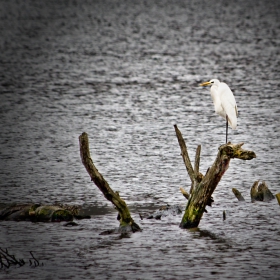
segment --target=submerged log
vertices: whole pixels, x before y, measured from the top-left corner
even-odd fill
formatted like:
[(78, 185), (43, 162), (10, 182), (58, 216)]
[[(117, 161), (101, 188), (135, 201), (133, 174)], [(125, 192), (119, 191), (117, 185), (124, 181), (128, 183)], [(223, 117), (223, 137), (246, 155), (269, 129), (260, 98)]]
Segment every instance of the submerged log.
[(34, 212), (33, 213), (29, 212), (30, 215), (33, 215), (35, 221), (43, 221), (47, 222), (51, 221), (52, 222), (71, 221), (73, 220), (73, 216), (69, 211), (58, 206), (41, 206), (37, 208), (36, 208)]
[(242, 195), (236, 188), (232, 188), (232, 191), (238, 200), (239, 201), (245, 201), (244, 197)]
[(103, 194), (106, 199), (108, 200), (115, 206), (119, 213), (120, 217), (119, 221), (120, 223), (120, 229), (122, 232), (124, 228), (128, 231), (139, 231), (142, 229), (134, 221), (131, 216), (128, 208), (124, 200), (120, 197), (118, 192), (114, 192), (109, 185), (107, 181), (103, 178), (102, 174), (98, 171), (93, 162), (90, 155), (89, 146), (88, 135), (84, 132), (79, 136), (80, 148), (80, 154), (82, 162), (88, 173), (91, 179), (100, 190)]
[(250, 160), (256, 157), (255, 153), (252, 151), (243, 150), (242, 147), (243, 143), (237, 144), (231, 144), (230, 142), (219, 147), (218, 153), (215, 161), (208, 171), (204, 176), (199, 176), (197, 172), (195, 172), (190, 161), (188, 154), (186, 145), (181, 133), (175, 124), (174, 126), (175, 130), (181, 150), (181, 154), (193, 186), (191, 196), (188, 201), (185, 211), (184, 215), (180, 224), (180, 228), (193, 228), (198, 226), (203, 214), (208, 201), (211, 199), (211, 196), (226, 170), (229, 168), (230, 159), (236, 158), (244, 160)]
[(13, 221), (32, 221), (34, 217), (33, 212), (40, 206), (42, 205), (38, 204), (11, 204), (9, 205), (8, 205), (0, 211), (0, 220)]
[(21, 221), (44, 222), (52, 222), (71, 221), (75, 218), (91, 218), (87, 216), (78, 215), (78, 210), (76, 206), (62, 207), (59, 205), (41, 205), (37, 203), (35, 204), (14, 204), (6, 205), (0, 212), (0, 220), (13, 221)]

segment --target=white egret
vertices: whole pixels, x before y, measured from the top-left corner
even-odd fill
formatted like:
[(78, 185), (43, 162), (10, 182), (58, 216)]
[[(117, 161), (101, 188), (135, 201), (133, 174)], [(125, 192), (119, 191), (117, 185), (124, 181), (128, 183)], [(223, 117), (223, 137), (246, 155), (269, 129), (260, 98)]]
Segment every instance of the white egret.
[(210, 90), (212, 99), (214, 104), (215, 112), (219, 115), (226, 119), (226, 142), (227, 144), (228, 126), (228, 122), (234, 131), (235, 130), (237, 126), (237, 120), (238, 112), (236, 103), (235, 98), (231, 90), (227, 84), (223, 82), (221, 82), (217, 79), (211, 79), (210, 81), (199, 84), (202, 86), (211, 86)]

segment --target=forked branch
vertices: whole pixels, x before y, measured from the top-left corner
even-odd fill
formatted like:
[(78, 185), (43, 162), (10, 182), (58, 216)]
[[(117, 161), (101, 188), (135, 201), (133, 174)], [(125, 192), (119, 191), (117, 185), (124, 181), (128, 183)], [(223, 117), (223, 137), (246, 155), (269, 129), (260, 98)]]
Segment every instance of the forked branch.
[(250, 160), (256, 157), (255, 153), (252, 151), (244, 150), (242, 149), (243, 143), (235, 144), (228, 143), (219, 147), (219, 150), (215, 161), (211, 167), (205, 175), (205, 177), (198, 172), (199, 168), (197, 165), (199, 165), (198, 155), (200, 154), (199, 147), (196, 154), (195, 167), (196, 173), (191, 165), (185, 143), (181, 133), (175, 124), (174, 125), (179, 144), (181, 149), (181, 153), (189, 175), (192, 182), (192, 191), (186, 207), (185, 213), (183, 217), (181, 222), (180, 227), (185, 228), (192, 228), (198, 226), (203, 214), (205, 210), (206, 205), (211, 201), (211, 196), (226, 170), (229, 168), (230, 159), (235, 158), (246, 160)]

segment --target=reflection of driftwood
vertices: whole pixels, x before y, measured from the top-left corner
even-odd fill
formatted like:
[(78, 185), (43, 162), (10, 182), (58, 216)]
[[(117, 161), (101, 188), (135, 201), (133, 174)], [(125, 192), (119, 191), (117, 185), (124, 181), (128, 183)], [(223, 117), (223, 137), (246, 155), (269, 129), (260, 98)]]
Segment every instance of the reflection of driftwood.
[(262, 181), (259, 185), (259, 181), (255, 181), (251, 188), (251, 201), (253, 202), (258, 201), (262, 201), (267, 202), (275, 198), (274, 196), (269, 189), (264, 181)]
[[(185, 228), (192, 228), (198, 226), (204, 212), (206, 205), (210, 202), (211, 196), (226, 170), (229, 168), (230, 159), (235, 158), (246, 160), (250, 160), (256, 157), (255, 153), (251, 151), (244, 150), (240, 147), (242, 147), (243, 143), (239, 144), (234, 144), (228, 143), (219, 147), (218, 154), (215, 161), (212, 166), (204, 176), (200, 174), (198, 168), (200, 155), (196, 157), (195, 169), (193, 168), (189, 158), (186, 145), (184, 140), (179, 130), (176, 125), (174, 125), (177, 138), (181, 149), (181, 153), (187, 170), (192, 183), (192, 190), (190, 199), (188, 201), (186, 209), (180, 225), (180, 227)], [(199, 154), (200, 150), (196, 153)]]
[(242, 195), (236, 188), (232, 188), (232, 191), (238, 200), (239, 201), (245, 201), (244, 197)]
[(90, 155), (88, 137), (85, 132), (79, 136), (80, 148), (80, 154), (82, 162), (87, 171), (90, 176), (92, 181), (93, 181), (103, 194), (105, 198), (114, 204), (119, 213), (120, 217), (120, 228), (124, 227), (128, 230), (134, 231), (132, 232), (141, 230), (139, 226), (135, 223), (131, 216), (128, 208), (124, 200), (120, 198), (119, 193), (112, 190), (107, 182), (99, 172), (94, 165)]

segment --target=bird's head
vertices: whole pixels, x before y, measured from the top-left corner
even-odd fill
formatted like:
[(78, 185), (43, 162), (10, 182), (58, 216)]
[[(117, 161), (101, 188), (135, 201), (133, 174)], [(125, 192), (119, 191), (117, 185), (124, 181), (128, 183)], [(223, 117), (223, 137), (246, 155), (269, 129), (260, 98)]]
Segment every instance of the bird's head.
[(201, 86), (208, 86), (217, 85), (221, 82), (217, 79), (211, 79), (210, 81), (204, 82), (199, 85)]

